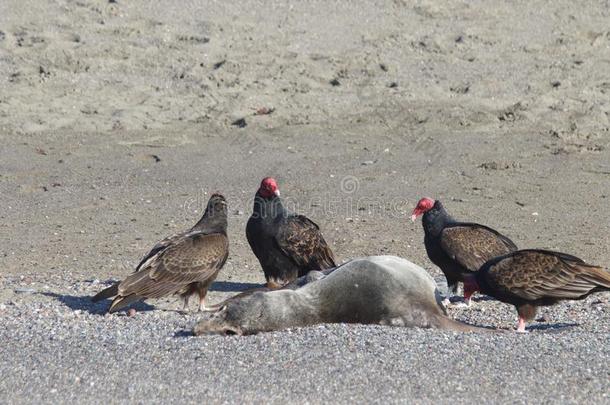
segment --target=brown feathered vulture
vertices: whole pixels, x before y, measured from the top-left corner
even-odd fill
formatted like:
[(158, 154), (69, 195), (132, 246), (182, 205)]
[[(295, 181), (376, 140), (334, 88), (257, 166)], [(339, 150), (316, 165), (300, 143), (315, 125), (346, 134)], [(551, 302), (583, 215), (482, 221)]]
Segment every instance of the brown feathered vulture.
[(205, 212), (200, 220), (189, 230), (166, 238), (157, 243), (141, 261), (132, 275), (102, 291), (93, 297), (93, 301), (114, 297), (108, 312), (114, 312), (136, 301), (177, 294), (183, 297), (185, 311), (188, 307), (188, 300), (191, 295), (197, 293), (200, 301), (198, 309), (205, 310), (205, 299), (208, 289), (227, 260), (229, 243), (227, 236), (227, 206), (225, 198), (219, 194), (213, 194), (209, 200)]
[(278, 288), (290, 282), (312, 270), (321, 270), (336, 267), (334, 256), (322, 235), (318, 226), (305, 216), (292, 213), (283, 206), (276, 180), (269, 177), (263, 179), (255, 196), (253, 212), (247, 223), (246, 235), (253, 252), (261, 264), (269, 288)]
[(545, 306), (552, 305), (561, 300), (580, 300), (595, 292), (602, 291), (610, 291), (610, 272), (601, 267), (588, 264), (577, 257), (562, 253), (544, 250), (527, 249), (513, 252), (493, 259), (484, 264), (479, 271), (466, 277), (464, 281), (464, 293), (467, 298), (477, 291), (495, 298), (500, 301), (514, 305), (517, 309), (519, 318), (517, 332), (525, 332), (526, 321), (530, 321), (534, 318), (537, 306)]
[[(456, 221), (448, 214), (440, 201), (429, 198), (422, 198), (412, 212), (411, 220), (415, 221), (418, 216), (423, 214), (422, 222), (425, 234), (424, 242), (427, 253), (431, 261), (441, 269), (446, 278), (450, 293), (457, 294), (458, 283), (463, 281), (465, 275), (476, 271), (487, 261), (495, 257), (517, 250), (517, 246), (507, 237), (489, 227), (475, 223)], [(469, 298), (465, 297), (466, 304), (470, 303)]]

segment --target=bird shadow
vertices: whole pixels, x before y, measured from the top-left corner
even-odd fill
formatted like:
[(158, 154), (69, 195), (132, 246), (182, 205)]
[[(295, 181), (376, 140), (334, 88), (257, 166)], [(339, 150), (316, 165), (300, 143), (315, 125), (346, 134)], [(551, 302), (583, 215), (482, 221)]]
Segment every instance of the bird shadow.
[(473, 297), (470, 299), (474, 302), (494, 301), (496, 300), (495, 298), (487, 296), (475, 296), (477, 297)]
[[(465, 304), (465, 301), (463, 297), (459, 296), (453, 296), (449, 298), (449, 300), (450, 304), (454, 305), (459, 304)], [(493, 301), (496, 299), (486, 296), (479, 296), (477, 297), (472, 297), (471, 300), (474, 303), (476, 303), (488, 301)]]
[(209, 290), (211, 291), (226, 292), (239, 292), (250, 289), (264, 287), (264, 285), (253, 283), (236, 282), (228, 281), (215, 281), (211, 286)]
[[(96, 315), (104, 315), (107, 311), (109, 307), (109, 300), (105, 300), (98, 302), (94, 302), (91, 300), (92, 296), (78, 296), (48, 292), (42, 292), (39, 294), (55, 299), (71, 309), (84, 311)], [(149, 311), (153, 310), (154, 306), (142, 302), (138, 302), (129, 306), (129, 308), (133, 308), (140, 312)]]
[(561, 323), (556, 323), (536, 324), (528, 326), (526, 330), (534, 331), (538, 331), (550, 333), (556, 333), (579, 326), (579, 323), (569, 322), (559, 322)]

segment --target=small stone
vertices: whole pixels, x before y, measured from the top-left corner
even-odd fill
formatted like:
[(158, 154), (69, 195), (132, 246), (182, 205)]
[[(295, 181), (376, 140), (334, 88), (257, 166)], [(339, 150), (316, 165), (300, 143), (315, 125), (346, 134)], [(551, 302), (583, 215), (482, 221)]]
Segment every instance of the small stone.
[(247, 126), (247, 122), (246, 122), (245, 118), (241, 118), (232, 122), (231, 125), (235, 126), (239, 128), (244, 128)]
[(137, 311), (133, 308), (132, 308), (128, 310), (127, 315), (130, 317), (132, 317), (136, 315)]
[(17, 288), (13, 291), (16, 293), (23, 294), (28, 294), (35, 293), (36, 291), (35, 289), (29, 288), (23, 288), (19, 287), (21, 288)]
[(274, 112), (276, 110), (272, 107), (261, 107), (256, 110), (255, 115), (268, 115)]

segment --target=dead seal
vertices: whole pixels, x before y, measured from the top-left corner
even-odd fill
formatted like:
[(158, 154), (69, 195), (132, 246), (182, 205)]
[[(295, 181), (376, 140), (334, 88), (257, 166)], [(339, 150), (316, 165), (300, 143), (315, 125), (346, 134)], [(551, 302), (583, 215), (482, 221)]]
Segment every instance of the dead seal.
[(393, 256), (371, 256), (350, 261), (326, 274), (317, 272), (300, 288), (269, 291), (257, 291), (228, 300), (208, 319), (200, 321), (194, 328), (194, 335), (210, 334), (245, 335), (325, 323), (355, 323), (443, 329), (458, 331), (488, 331), (488, 329), (478, 328), (449, 319), (442, 303), (442, 296), (433, 279), (423, 268), (405, 259)]

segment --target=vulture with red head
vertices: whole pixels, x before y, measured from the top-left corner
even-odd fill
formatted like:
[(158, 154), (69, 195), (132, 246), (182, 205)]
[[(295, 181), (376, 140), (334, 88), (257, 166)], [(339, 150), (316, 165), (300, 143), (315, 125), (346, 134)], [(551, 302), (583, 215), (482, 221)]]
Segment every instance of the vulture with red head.
[[(457, 294), (458, 282), (463, 282), (465, 275), (475, 272), (486, 262), (495, 257), (517, 250), (517, 246), (507, 237), (495, 230), (486, 226), (475, 223), (457, 221), (450, 216), (440, 201), (427, 198), (422, 198), (412, 212), (411, 220), (415, 221), (417, 217), (423, 214), (422, 222), (425, 234), (424, 242), (427, 253), (431, 261), (441, 269), (446, 278), (450, 293)], [(469, 298), (465, 297), (465, 303), (470, 304)]]
[(279, 288), (312, 270), (322, 270), (336, 267), (333, 253), (324, 239), (317, 224), (303, 215), (299, 215), (291, 212), (284, 207), (280, 198), (280, 192), (275, 179), (268, 177), (263, 179), (255, 196), (253, 212), (247, 223), (246, 235), (253, 252), (261, 264), (269, 288)]

